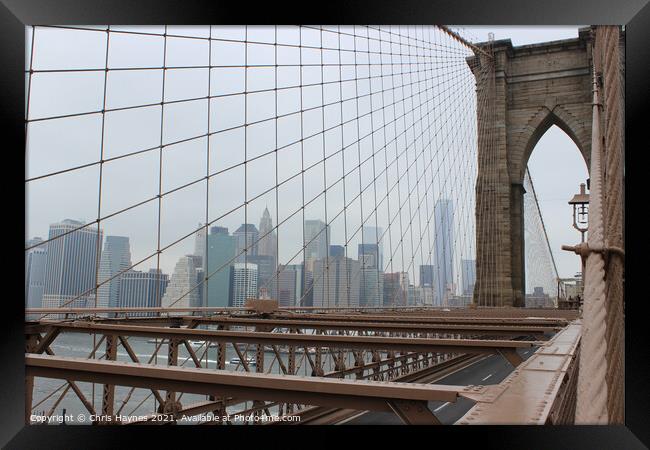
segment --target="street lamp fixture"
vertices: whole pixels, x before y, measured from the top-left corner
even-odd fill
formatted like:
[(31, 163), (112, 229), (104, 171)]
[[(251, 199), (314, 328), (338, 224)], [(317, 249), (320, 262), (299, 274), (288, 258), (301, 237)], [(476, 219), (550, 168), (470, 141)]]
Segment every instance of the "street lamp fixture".
[(588, 227), (588, 213), (589, 195), (585, 191), (585, 183), (580, 183), (580, 192), (574, 196), (568, 203), (573, 206), (573, 227), (581, 232), (581, 242), (584, 242), (584, 237)]

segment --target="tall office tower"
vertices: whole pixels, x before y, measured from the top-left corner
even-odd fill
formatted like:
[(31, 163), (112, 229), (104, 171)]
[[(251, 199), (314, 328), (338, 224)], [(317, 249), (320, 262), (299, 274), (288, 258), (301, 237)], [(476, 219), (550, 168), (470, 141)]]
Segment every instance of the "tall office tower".
[(204, 267), (205, 263), (207, 243), (206, 236), (206, 228), (203, 224), (199, 223), (198, 226), (198, 230), (195, 235), (194, 255), (200, 257), (200, 266)]
[[(43, 244), (28, 250), (25, 254), (25, 308), (40, 308), (43, 304), (43, 291), (45, 288), (45, 266), (47, 259), (47, 244)], [(34, 246), (44, 241), (40, 237), (36, 237), (27, 241), (26, 248)], [(38, 316), (32, 317), (37, 318)]]
[(314, 294), (313, 284), (314, 280), (313, 273), (313, 262), (311, 265), (312, 270), (307, 270), (307, 264), (302, 263), (303, 271), (302, 273), (303, 277), (302, 286), (303, 284), (303, 291), (297, 306), (304, 306), (309, 307), (313, 306)]
[(476, 280), (476, 260), (466, 260), (461, 260), (462, 281), (463, 291), (463, 295), (473, 295), (474, 287)]
[[(120, 288), (118, 298), (119, 300), (118, 307), (134, 308), (135, 307), (149, 307), (153, 308), (160, 307), (162, 303), (162, 299), (169, 282), (169, 277), (158, 269), (151, 269), (147, 272), (131, 270), (124, 273), (121, 278)], [(138, 316), (153, 316), (157, 313), (146, 313), (134, 313)]]
[[(30, 249), (26, 251), (25, 260), (26, 265), (25, 274), (25, 308), (40, 308), (42, 304), (45, 280), (45, 271), (47, 255), (47, 244), (42, 244)], [(39, 236), (27, 241), (26, 248), (32, 247), (44, 241)]]
[(205, 280), (205, 272), (203, 272), (203, 267), (196, 267), (196, 281), (198, 285), (196, 289), (199, 297), (199, 303), (195, 306), (199, 306), (203, 307), (208, 306), (208, 301), (206, 297), (205, 298), (206, 292), (205, 288), (207, 284)]
[(452, 201), (448, 199), (441, 199), (436, 202), (434, 209), (435, 237), (435, 258), (436, 274), (437, 278), (435, 286), (437, 301), (444, 305), (450, 284), (454, 281), (453, 266), (453, 257), (454, 235), (453, 227), (454, 219), (454, 214)]
[(70, 307), (95, 306), (98, 258), (103, 238), (103, 231), (98, 229), (95, 224), (84, 227), (84, 223), (79, 221), (67, 219), (59, 223), (51, 224), (49, 230), (43, 298), (43, 307), (59, 307), (64, 305)]
[(272, 220), (267, 207), (265, 209), (261, 218), (259, 228), (259, 234), (260, 238), (257, 251), (258, 255), (273, 256), (277, 262), (277, 234), (274, 229)]
[(303, 270), (303, 264), (295, 264), (293, 265), (285, 265), (279, 266), (278, 285), (278, 300), (279, 306), (288, 307), (297, 306), (302, 296)]
[(327, 254), (329, 239), (329, 228), (322, 220), (305, 220), (304, 231), (305, 259), (307, 260), (311, 259), (312, 261), (317, 259), (326, 258)]
[(247, 260), (250, 263), (257, 265), (258, 269), (258, 295), (261, 299), (263, 294), (272, 299), (277, 299), (277, 274), (276, 272), (277, 268), (275, 264), (275, 257), (271, 255), (261, 255), (257, 255), (249, 256)]
[(419, 287), (420, 293), (420, 297), (422, 301), (422, 304), (428, 306), (434, 306), (434, 291), (432, 286), (426, 286), (422, 287)]
[(198, 288), (197, 259), (192, 255), (187, 255), (180, 258), (176, 264), (175, 268), (161, 302), (161, 307), (184, 308), (201, 306), (201, 301), (200, 292)]
[(207, 252), (207, 265), (205, 268), (205, 274), (207, 281), (205, 292), (208, 307), (227, 307), (230, 296), (230, 268), (234, 263), (233, 259), (236, 254), (236, 239), (228, 233), (228, 228), (217, 226), (212, 226), (208, 237)]
[(430, 286), (428, 287), (434, 286), (434, 270), (435, 270), (433, 265), (419, 265), (419, 287)]
[[(304, 277), (304, 283), (306, 290), (301, 306), (315, 306), (316, 289), (322, 289), (322, 285), (316, 285), (317, 280), (322, 279), (325, 275), (327, 265), (325, 260), (316, 271), (315, 262), (320, 259), (326, 259), (328, 255), (329, 232), (329, 228), (326, 223), (317, 219), (315, 220), (305, 220), (304, 225), (304, 244), (305, 248), (304, 257), (304, 264), (305, 268)], [(323, 293), (318, 294), (322, 297)]]
[(315, 260), (314, 265), (314, 274), (322, 273), (323, 276), (313, 279), (313, 307), (359, 307), (360, 285), (359, 273), (360, 269), (359, 262), (350, 258), (342, 257), (341, 258), (329, 258), (329, 270), (324, 270), (328, 260), (324, 258)]
[(404, 306), (407, 304), (408, 294), (409, 278), (407, 272), (397, 272), (393, 273), (384, 273), (384, 291), (383, 306)]
[(379, 246), (375, 243), (373, 244), (358, 244), (358, 250), (360, 269), (360, 306), (373, 307), (383, 306), (383, 273), (379, 265)]
[(383, 242), (379, 242), (382, 237), (383, 231), (382, 227), (367, 226), (363, 226), (362, 231), (363, 234), (362, 239), (362, 244), (377, 244), (378, 250), (377, 265), (378, 269), (382, 271), (384, 270), (383, 251)]
[(345, 255), (345, 249), (343, 246), (339, 245), (330, 245), (329, 248), (329, 255), (331, 258), (335, 258), (344, 257)]
[(257, 283), (258, 279), (258, 269), (256, 264), (248, 263), (235, 263), (231, 268), (230, 272), (231, 288), (229, 306), (236, 307), (243, 307), (247, 299), (252, 298), (257, 298), (257, 291), (258, 287)]
[(236, 252), (239, 256), (237, 257), (236, 262), (244, 263), (246, 257), (257, 255), (258, 253), (258, 246), (259, 232), (254, 224), (242, 224), (233, 234), (236, 241)]
[(100, 260), (98, 283), (101, 284), (97, 290), (97, 307), (117, 307), (119, 303), (119, 295), (122, 276), (118, 274), (128, 269), (131, 265), (131, 258), (129, 241), (129, 237), (117, 236), (106, 236), (103, 249)]
[(414, 284), (409, 284), (407, 291), (407, 305), (412, 306), (421, 305), (422, 303), (421, 292), (420, 288), (413, 285)]

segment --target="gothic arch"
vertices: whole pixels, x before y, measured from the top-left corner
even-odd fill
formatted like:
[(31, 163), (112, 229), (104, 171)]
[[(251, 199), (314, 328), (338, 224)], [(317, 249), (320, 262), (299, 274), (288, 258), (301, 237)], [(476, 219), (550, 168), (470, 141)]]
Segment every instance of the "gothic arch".
[[(477, 55), (467, 60), (476, 77), (478, 90), (489, 89), (491, 105), (490, 114), (479, 115), (478, 121), (489, 120), (487, 124), (493, 131), (493, 139), (479, 141), (479, 160), (484, 162), (480, 169), (483, 173), (494, 174), (492, 185), (488, 189), (478, 184), (476, 197), (477, 213), (477, 277), (473, 300), (480, 305), (504, 305), (525, 306), (524, 216), (524, 190), (523, 183), (526, 167), (531, 154), (539, 140), (551, 126), (558, 125), (575, 143), (588, 167), (591, 147), (592, 95), (592, 64), (590, 34), (589, 28), (580, 30), (578, 38), (514, 47), (509, 39), (489, 43), (493, 56), (493, 62), (484, 68), (494, 72), (494, 78), (482, 76), (481, 60)], [(500, 231), (500, 242), (484, 238), (496, 229)], [(493, 203), (489, 210), (483, 207), (489, 200)]]
[(590, 167), (591, 129), (560, 105), (556, 105), (550, 109), (546, 106), (541, 107), (539, 111), (529, 122), (525, 130), (521, 133), (517, 142), (517, 146), (523, 146), (523, 152), (512, 152), (512, 154), (517, 154), (521, 155), (521, 159), (513, 164), (517, 171), (513, 175), (513, 182), (519, 184), (523, 183), (526, 166), (535, 147), (543, 135), (554, 125), (558, 126), (576, 145), (582, 156), (588, 171)]

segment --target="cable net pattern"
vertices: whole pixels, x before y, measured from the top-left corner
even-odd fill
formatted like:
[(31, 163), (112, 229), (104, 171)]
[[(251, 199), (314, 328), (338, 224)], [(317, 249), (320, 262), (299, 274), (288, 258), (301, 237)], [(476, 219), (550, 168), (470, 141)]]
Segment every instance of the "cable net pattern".
[(475, 279), (475, 183), (477, 174), (476, 83), (466, 59), (473, 51), (445, 30), (434, 26), (204, 26), (101, 26), (75, 27), (35, 26), (26, 28), (26, 204), (27, 208), (26, 307), (41, 307), (242, 307), (248, 298), (275, 298), (282, 306), (375, 307), (415, 305), (460, 306), (470, 303)]
[(559, 276), (544, 224), (542, 214), (535, 191), (529, 169), (527, 167), (524, 179), (524, 228), (525, 250), (526, 306), (533, 307), (557, 307), (558, 295), (562, 296), (562, 292), (558, 292), (559, 286)]

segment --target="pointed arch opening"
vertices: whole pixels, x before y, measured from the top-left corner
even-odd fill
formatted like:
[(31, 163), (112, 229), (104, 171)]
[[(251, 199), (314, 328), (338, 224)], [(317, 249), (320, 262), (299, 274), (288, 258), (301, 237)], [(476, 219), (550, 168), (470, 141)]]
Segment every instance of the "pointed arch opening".
[[(579, 241), (580, 235), (572, 226), (572, 209), (568, 202), (573, 195), (578, 192), (580, 184), (585, 182), (589, 176), (587, 163), (588, 159), (581, 145), (585, 145), (576, 136), (566, 132), (566, 127), (553, 122), (552, 118), (540, 125), (537, 130), (544, 130), (535, 137), (534, 145), (529, 149), (525, 159), (523, 182), (525, 190), (524, 199), (524, 258), (525, 290), (528, 303), (534, 303), (543, 306), (545, 293), (554, 298), (557, 293), (557, 278), (574, 278), (581, 270), (580, 260), (574, 254), (560, 250), (563, 244), (573, 244)], [(529, 176), (525, 176), (527, 166)]]

